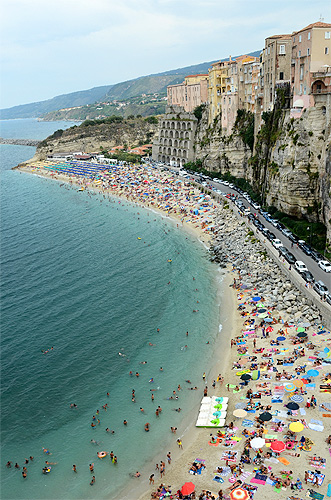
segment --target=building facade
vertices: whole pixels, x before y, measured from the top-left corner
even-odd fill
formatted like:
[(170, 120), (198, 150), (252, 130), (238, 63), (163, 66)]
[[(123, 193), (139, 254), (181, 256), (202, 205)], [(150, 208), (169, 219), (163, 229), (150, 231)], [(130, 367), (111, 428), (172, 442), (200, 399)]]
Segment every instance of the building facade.
[(168, 106), (180, 106), (187, 112), (191, 112), (198, 106), (207, 102), (208, 100), (208, 74), (202, 74), (200, 75), (190, 75), (186, 77), (182, 83), (175, 85), (171, 85), (167, 87), (167, 100)]
[(198, 121), (194, 114), (186, 112), (178, 106), (167, 107), (166, 112), (162, 117), (160, 121), (158, 138), (153, 142), (152, 155), (153, 160), (168, 164), (175, 166), (182, 166), (186, 163), (194, 160), (194, 139)]
[(322, 22), (316, 22), (292, 34), (291, 86), (292, 94), (293, 97), (291, 115), (294, 117), (300, 117), (303, 110), (315, 105), (315, 96), (322, 94), (326, 95), (331, 93), (331, 24)]

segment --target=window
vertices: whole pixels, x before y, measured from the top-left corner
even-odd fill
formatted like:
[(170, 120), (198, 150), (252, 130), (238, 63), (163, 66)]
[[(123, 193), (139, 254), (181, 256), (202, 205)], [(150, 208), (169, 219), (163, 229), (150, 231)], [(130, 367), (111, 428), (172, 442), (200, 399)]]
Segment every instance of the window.
[(308, 40), (310, 40), (311, 34), (312, 33), (308, 32)]
[(301, 51), (298, 51), (298, 57), (301, 57)]
[(268, 46), (268, 56), (270, 53), (270, 46)]
[(303, 36), (299, 35), (299, 43), (301, 43), (302, 37)]
[(330, 32), (328, 31), (329, 32), (325, 32), (325, 39), (330, 39)]
[(300, 85), (300, 93), (301, 95), (303, 90), (303, 86), (301, 83)]
[(284, 79), (284, 73), (282, 72), (280, 72), (279, 79), (282, 80)]
[(310, 48), (307, 48), (307, 56), (311, 55), (310, 54)]
[(329, 48), (327, 47), (325, 47), (325, 53), (326, 55), (329, 54)]
[(283, 44), (279, 46), (279, 53), (280, 55), (285, 54), (285, 44), (284, 46)]
[(300, 80), (303, 80), (304, 66), (305, 65), (300, 65)]
[(293, 45), (295, 42), (295, 35), (293, 38)]

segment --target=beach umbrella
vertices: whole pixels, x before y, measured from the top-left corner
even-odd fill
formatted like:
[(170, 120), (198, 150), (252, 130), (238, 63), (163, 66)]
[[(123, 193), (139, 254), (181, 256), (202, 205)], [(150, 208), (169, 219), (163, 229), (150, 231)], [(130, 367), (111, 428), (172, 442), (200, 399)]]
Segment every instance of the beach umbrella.
[(249, 373), (244, 373), (246, 374), (241, 375), (240, 379), (246, 381), (251, 379), (252, 378), (251, 375), (247, 374)]
[(289, 403), (286, 405), (285, 405), (288, 409), (293, 410), (297, 410), (299, 409), (299, 405), (295, 402), (291, 402)]
[(267, 313), (265, 312), (260, 314), (257, 316), (260, 318), (266, 318), (267, 317)]
[(280, 441), (276, 440), (272, 442), (270, 448), (275, 452), (280, 453), (285, 450), (286, 446), (282, 441)]
[(263, 313), (267, 311), (265, 308), (260, 308), (262, 309), (258, 309), (258, 313)]
[(235, 411), (234, 409), (233, 415), (236, 417), (242, 418), (246, 416), (248, 412), (243, 409), (236, 409)]
[(263, 320), (266, 322), (270, 323), (274, 320), (272, 318), (268, 317)]
[(306, 329), (302, 327), (298, 327), (297, 330), (297, 332), (301, 333), (299, 332), (304, 332), (305, 330)]
[(308, 377), (314, 377), (319, 375), (319, 372), (316, 370), (312, 369), (307, 372)]
[(304, 401), (303, 395), (302, 397), (300, 394), (295, 394), (290, 398), (291, 400), (292, 401), (296, 403), (300, 403)]
[(307, 337), (307, 333), (305, 332), (301, 332), (297, 334), (297, 337), (302, 338)]
[(272, 419), (272, 415), (268, 412), (264, 412), (260, 414), (259, 419), (263, 421), (270, 421)]
[(296, 388), (296, 387), (293, 383), (289, 383), (285, 385), (284, 388), (286, 392), (294, 392)]
[(237, 488), (232, 491), (231, 491), (229, 495), (231, 500), (249, 500), (250, 498), (248, 491), (242, 488)]
[(246, 405), (246, 403), (242, 402), (238, 402), (240, 403), (236, 403), (235, 406), (236, 409), (244, 409)]
[(300, 432), (304, 429), (304, 425), (301, 422), (297, 421), (296, 422), (292, 422), (289, 426), (289, 429), (293, 432)]
[(269, 325), (266, 329), (267, 332), (269, 333), (273, 331), (273, 328), (270, 326)]
[(261, 297), (256, 296), (252, 298), (252, 301), (257, 302), (261, 300)]
[(293, 383), (297, 388), (301, 388), (303, 385), (303, 381), (300, 379), (295, 379), (293, 382)]
[(258, 437), (251, 440), (250, 444), (253, 449), (257, 449), (262, 448), (265, 444), (265, 439)]
[(191, 482), (186, 482), (183, 486), (182, 485), (181, 492), (184, 496), (189, 495), (195, 490), (195, 485)]
[(254, 370), (251, 374), (253, 380), (258, 380), (260, 376), (260, 371), (258, 370)]
[(282, 341), (286, 340), (286, 337), (282, 336), (278, 336), (280, 337), (277, 337), (277, 341)]

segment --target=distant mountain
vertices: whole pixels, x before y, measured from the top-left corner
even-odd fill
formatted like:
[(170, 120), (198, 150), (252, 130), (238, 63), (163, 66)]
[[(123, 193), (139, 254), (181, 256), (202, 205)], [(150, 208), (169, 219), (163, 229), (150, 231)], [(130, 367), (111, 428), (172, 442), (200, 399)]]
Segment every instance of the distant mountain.
[[(113, 85), (108, 85), (61, 95), (48, 100), (22, 105), (0, 110), (0, 115), (1, 119), (27, 118), (32, 117), (39, 117), (48, 113), (54, 111), (101, 102), (107, 102), (115, 100), (123, 100), (138, 96), (142, 94), (165, 93), (168, 85), (175, 84), (181, 82), (186, 75), (193, 74), (197, 74), (208, 73), (208, 69), (216, 60), (202, 63), (147, 76), (143, 76), (135, 79)], [(248, 54), (257, 57), (261, 51), (256, 51)]]
[(103, 97), (110, 89), (112, 85), (96, 87), (88, 90), (78, 91), (72, 93), (60, 95), (48, 100), (26, 104), (0, 110), (0, 118), (3, 119), (28, 118), (35, 118), (40, 116), (45, 113), (69, 107), (79, 106), (94, 103)]

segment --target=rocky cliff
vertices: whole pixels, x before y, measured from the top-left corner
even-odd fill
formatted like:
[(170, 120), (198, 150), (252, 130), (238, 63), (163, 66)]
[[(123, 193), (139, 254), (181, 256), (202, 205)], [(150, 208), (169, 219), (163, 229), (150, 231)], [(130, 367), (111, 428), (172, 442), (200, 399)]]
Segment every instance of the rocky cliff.
[(236, 177), (245, 178), (262, 196), (265, 204), (274, 206), (280, 211), (316, 222), (320, 220), (326, 227), (329, 248), (331, 243), (331, 164), (330, 151), (331, 135), (330, 104), (325, 97), (316, 103), (314, 107), (306, 110), (299, 119), (290, 118), (290, 109), (280, 109), (272, 116), (265, 115), (265, 119), (270, 118), (270, 123), (264, 123), (254, 138), (254, 154), (244, 141), (240, 125), (235, 127), (230, 135), (225, 135), (220, 124), (220, 117), (217, 117), (212, 125), (208, 125), (208, 110), (205, 110), (197, 130), (195, 144), (195, 159), (203, 160), (203, 166), (210, 171), (218, 171), (223, 174), (228, 173)]
[(37, 149), (34, 159), (39, 160), (46, 159), (47, 155), (56, 152), (66, 152), (81, 151), (86, 153), (95, 152), (99, 152), (103, 149), (108, 150), (116, 146), (127, 144), (129, 148), (131, 147), (152, 142), (157, 130), (157, 124), (153, 124), (141, 119), (136, 118), (131, 120), (116, 121), (112, 123), (107, 123), (87, 122), (79, 126), (75, 126), (63, 131), (59, 130), (40, 143)]

